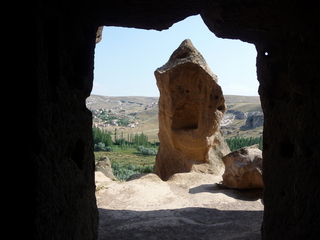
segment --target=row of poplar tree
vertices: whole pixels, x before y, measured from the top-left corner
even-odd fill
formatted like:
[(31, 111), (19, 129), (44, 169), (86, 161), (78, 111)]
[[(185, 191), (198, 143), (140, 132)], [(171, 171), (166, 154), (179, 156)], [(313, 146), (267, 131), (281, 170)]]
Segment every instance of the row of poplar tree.
[(130, 134), (124, 135), (123, 132), (119, 133), (118, 133), (116, 128), (114, 134), (113, 133), (109, 131), (105, 131), (99, 128), (95, 127), (92, 128), (93, 136), (95, 146), (99, 146), (97, 145), (103, 146), (104, 143), (104, 147), (111, 147), (115, 145), (122, 146), (128, 146), (139, 147), (137, 146), (149, 147), (153, 146), (153, 147), (159, 143), (155, 143), (151, 144), (148, 140), (148, 139), (147, 135), (142, 132), (143, 133)]
[(262, 143), (263, 139), (261, 135), (260, 137), (255, 138), (251, 137), (248, 138), (236, 137), (228, 139), (226, 139), (226, 141), (231, 151), (234, 151), (240, 148), (257, 144), (259, 145), (259, 149), (263, 150), (262, 149)]
[[(155, 147), (159, 145), (160, 142), (150, 143), (146, 134), (142, 133), (130, 134), (124, 135), (123, 132), (118, 133), (116, 128), (114, 133), (102, 130), (99, 128), (95, 127), (91, 130), (93, 131), (93, 135), (95, 147), (95, 150), (101, 151), (102, 150), (111, 150), (112, 146), (117, 145), (121, 147), (132, 146), (136, 148), (142, 146), (146, 148), (151, 147)], [(225, 139), (231, 151), (233, 151), (246, 146), (250, 146), (258, 143), (260, 149), (262, 150), (262, 136), (255, 138), (249, 137), (251, 138), (233, 137), (235, 138)]]

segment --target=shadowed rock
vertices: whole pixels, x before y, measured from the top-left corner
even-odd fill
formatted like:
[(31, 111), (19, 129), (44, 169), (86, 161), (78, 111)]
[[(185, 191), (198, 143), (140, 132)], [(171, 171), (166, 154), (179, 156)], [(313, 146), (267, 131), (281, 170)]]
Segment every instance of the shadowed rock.
[[(257, 51), (256, 64), (259, 89), (264, 116), (263, 159), (264, 201), (265, 205), (262, 229), (262, 239), (319, 239), (319, 212), (320, 190), (319, 186), (320, 156), (320, 113), (319, 109), (320, 95), (320, 83), (319, 12), (317, 7), (309, 1), (261, 1), (241, 0), (223, 1), (215, 0), (195, 1), (191, 0), (147, 1), (136, 0), (102, 1), (53, 1), (45, 0), (36, 2), (36, 11), (29, 11), (27, 19), (22, 19), (30, 24), (22, 24), (23, 31), (30, 32), (32, 45), (21, 40), (23, 62), (31, 64), (25, 71), (14, 71), (18, 74), (12, 84), (20, 101), (19, 109), (28, 109), (25, 127), (15, 127), (15, 136), (32, 136), (18, 150), (24, 154), (19, 169), (23, 169), (23, 174), (18, 174), (24, 185), (28, 186), (27, 207), (22, 206), (19, 218), (21, 222), (30, 224), (23, 233), (25, 239), (97, 239), (98, 215), (95, 198), (93, 142), (91, 129), (92, 123), (92, 116), (85, 106), (85, 100), (91, 93), (93, 81), (95, 41), (98, 26), (116, 26), (163, 30), (184, 19), (189, 16), (200, 14), (208, 29), (220, 38), (238, 39), (254, 44)], [(235, 233), (234, 238), (254, 239), (250, 237), (244, 238), (241, 230)], [(179, 230), (170, 226), (169, 233), (172, 238), (176, 236), (172, 229)], [(16, 104), (11, 101), (9, 109), (17, 109)], [(210, 228), (199, 233), (213, 231), (210, 224)], [(113, 229), (109, 225), (105, 225), (105, 230)], [(123, 233), (115, 227), (116, 234)], [(124, 225), (128, 224), (125, 220), (121, 220)], [(214, 217), (216, 213), (208, 213)], [(219, 238), (214, 234), (211, 238)]]

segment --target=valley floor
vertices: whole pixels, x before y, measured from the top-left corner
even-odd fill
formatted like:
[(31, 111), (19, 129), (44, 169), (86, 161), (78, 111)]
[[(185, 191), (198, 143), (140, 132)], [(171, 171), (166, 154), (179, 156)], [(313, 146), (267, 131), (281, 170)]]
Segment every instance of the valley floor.
[(96, 183), (98, 190), (96, 194), (100, 217), (99, 224), (99, 239), (159, 239), (163, 240), (168, 239), (261, 239), (260, 232), (264, 208), (261, 200), (262, 190), (237, 190), (221, 188), (218, 183), (222, 180), (221, 175), (217, 176), (208, 174), (194, 173), (187, 173), (175, 174), (172, 178), (165, 182), (160, 179), (154, 174), (135, 175), (126, 182), (113, 181), (96, 172)]

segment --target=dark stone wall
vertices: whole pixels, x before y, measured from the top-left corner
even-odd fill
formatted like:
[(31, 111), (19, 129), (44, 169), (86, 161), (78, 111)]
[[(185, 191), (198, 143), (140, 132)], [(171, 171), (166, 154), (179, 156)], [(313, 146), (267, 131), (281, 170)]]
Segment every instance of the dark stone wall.
[(31, 206), (26, 206), (33, 220), (33, 226), (26, 231), (27, 239), (97, 239), (97, 233), (98, 215), (95, 198), (94, 167), (93, 142), (91, 129), (92, 121), (91, 112), (85, 107), (85, 101), (91, 92), (93, 81), (94, 50), (97, 27), (86, 19), (82, 19), (80, 15), (75, 13), (68, 7), (61, 5), (57, 2), (49, 2), (42, 7), (42, 11), (36, 20), (35, 36), (36, 40), (35, 53), (35, 77), (27, 80), (29, 85), (26, 91), (28, 102), (28, 125), (25, 136), (28, 136), (25, 170), (31, 180), (27, 185), (30, 191)]
[(263, 155), (264, 159), (265, 211), (262, 232), (263, 239), (312, 239), (319, 234), (320, 198), (319, 185), (320, 155), (320, 113), (319, 108), (320, 96), (319, 23), (317, 6), (307, 1), (205, 0), (147, 0), (129, 1), (125, 0), (109, 1), (54, 1), (47, 0), (37, 3), (33, 18), (32, 32), (35, 42), (31, 47), (34, 73), (31, 78), (18, 80), (29, 90), (23, 96), (29, 101), (25, 105), (28, 110), (28, 128), (24, 129), (24, 134), (32, 137), (24, 146), (24, 168), (28, 175), (24, 180), (29, 187), (28, 199), (30, 203), (24, 216), (31, 225), (25, 235), (38, 239), (96, 239), (98, 218), (94, 194), (94, 162), (91, 129), (91, 115), (85, 106), (85, 99), (89, 96), (92, 86), (96, 31), (99, 25), (132, 27), (162, 30), (190, 15), (200, 14), (211, 31), (219, 37), (243, 40), (255, 44), (257, 51), (257, 72), (260, 85), (259, 91), (265, 118)]
[(318, 173), (320, 168), (320, 120), (319, 107), (320, 97), (318, 93), (320, 89), (319, 79), (320, 75), (319, 43), (319, 22), (315, 8), (310, 3), (299, 1), (290, 2), (286, 1), (278, 1), (259, 3), (251, 1), (240, 2), (235, 0), (233, 6), (220, 7), (221, 11), (212, 6), (211, 14), (203, 13), (204, 17), (210, 29), (222, 37), (238, 38), (255, 44), (257, 51), (257, 73), (260, 84), (259, 91), (265, 118), (264, 129), (263, 159), (264, 157), (263, 173), (265, 189), (264, 200), (265, 208), (262, 235), (262, 239), (315, 239), (319, 234), (320, 220), (319, 216), (320, 210), (319, 206), (320, 196), (319, 186), (320, 178)]
[(204, 19), (210, 29), (220, 37), (235, 38), (256, 44), (257, 53), (257, 73), (260, 84), (259, 91), (265, 118), (263, 140), (263, 175), (265, 188), (264, 200), (265, 208), (262, 232), (262, 239), (314, 239), (319, 235), (320, 217), (320, 190), (319, 186), (320, 178), (319, 172), (320, 168), (320, 115), (319, 110), (320, 97), (319, 93), (320, 89), (320, 63), (318, 42), (320, 41), (319, 28), (319, 21), (316, 8), (308, 2), (298, 1), (271, 1), (267, 2), (247, 1), (225, 1), (220, 4), (212, 3), (212, 11), (203, 13)]
[[(319, 235), (320, 229), (316, 226), (320, 226), (320, 190), (319, 186), (320, 180), (320, 122), (319, 106), (320, 102), (320, 70), (319, 47), (316, 43), (320, 41), (319, 34), (319, 22), (315, 26), (316, 22), (305, 22), (303, 27), (288, 32), (284, 30), (282, 36), (272, 42), (257, 44), (258, 55), (257, 60), (257, 71), (260, 84), (259, 91), (265, 116), (264, 129), (264, 141), (263, 145), (265, 193), (264, 197), (265, 207), (264, 220), (262, 232), (265, 239), (315, 239)], [(294, 17), (302, 16), (298, 14)]]

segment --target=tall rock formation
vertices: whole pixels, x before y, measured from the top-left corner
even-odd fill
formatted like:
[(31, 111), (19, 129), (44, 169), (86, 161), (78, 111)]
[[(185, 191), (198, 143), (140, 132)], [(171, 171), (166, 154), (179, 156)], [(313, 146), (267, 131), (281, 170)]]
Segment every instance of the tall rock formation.
[[(159, 134), (160, 146), (158, 154), (156, 158), (155, 173), (165, 180), (175, 173), (193, 171), (210, 172), (224, 165), (221, 160), (216, 154), (211, 154), (214, 147), (221, 143), (215, 135), (219, 135), (220, 122), (226, 110), (225, 102), (221, 88), (217, 83), (217, 77), (209, 68), (205, 60), (202, 56), (194, 47), (189, 39), (182, 42), (178, 49), (174, 51), (169, 60), (166, 64), (155, 71), (155, 76), (157, 80), (157, 85), (160, 91), (159, 108)], [(228, 146), (227, 149), (219, 150), (228, 153)]]

